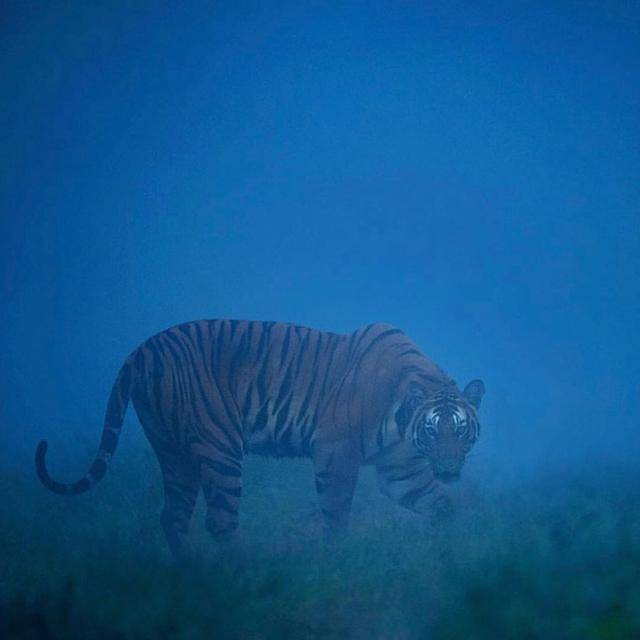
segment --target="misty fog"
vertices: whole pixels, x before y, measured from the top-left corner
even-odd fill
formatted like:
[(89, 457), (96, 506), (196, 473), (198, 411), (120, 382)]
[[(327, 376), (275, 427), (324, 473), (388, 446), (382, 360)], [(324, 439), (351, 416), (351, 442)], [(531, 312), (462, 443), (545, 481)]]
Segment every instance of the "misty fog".
[[(1, 192), (0, 467), (8, 495), (28, 516), (2, 515), (14, 542), (36, 528), (30, 503), (84, 527), (77, 540), (105, 534), (93, 505), (139, 512), (129, 487), (148, 496), (148, 526), (160, 550), (160, 482), (153, 454), (131, 409), (112, 465), (104, 481), (76, 504), (46, 493), (34, 476), (33, 453), (40, 438), (49, 440), (48, 462), (54, 476), (73, 481), (86, 470), (98, 445), (108, 394), (124, 358), (149, 336), (180, 322), (205, 318), (277, 320), (345, 334), (371, 322), (388, 322), (404, 330), (460, 386), (481, 377), (487, 389), (480, 413), (483, 431), (453, 491), (474, 530), (474, 498), (526, 489), (538, 510), (557, 503), (575, 477), (590, 486), (612, 515), (620, 512), (604, 486), (615, 481), (624, 508), (635, 508), (640, 396), (640, 263), (639, 44), (640, 10), (632, 4), (616, 2), (469, 3), (465, 2), (383, 3), (215, 3), (194, 1), (174, 5), (122, 3), (11, 3), (2, 10), (2, 163)], [(240, 509), (249, 540), (285, 548), (281, 528), (315, 518), (316, 500), (309, 462), (252, 458), (247, 461), (247, 498)], [(366, 472), (352, 514), (352, 528), (363, 545), (371, 528), (414, 520), (384, 503)], [(25, 497), (18, 499), (7, 477), (19, 482)], [(286, 637), (305, 637), (302, 627)]]

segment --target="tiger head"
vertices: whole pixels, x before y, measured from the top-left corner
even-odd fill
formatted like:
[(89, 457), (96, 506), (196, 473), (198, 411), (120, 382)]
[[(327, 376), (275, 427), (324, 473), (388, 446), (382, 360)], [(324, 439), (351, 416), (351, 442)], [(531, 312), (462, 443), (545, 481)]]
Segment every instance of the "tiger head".
[(444, 482), (450, 482), (458, 479), (467, 455), (479, 437), (480, 425), (477, 413), (485, 390), (484, 384), (479, 380), (472, 380), (461, 393), (454, 383), (447, 384), (429, 394), (417, 382), (410, 385), (406, 396), (396, 413), (396, 423), (404, 430), (406, 439), (410, 439), (415, 449), (429, 461), (436, 478)]

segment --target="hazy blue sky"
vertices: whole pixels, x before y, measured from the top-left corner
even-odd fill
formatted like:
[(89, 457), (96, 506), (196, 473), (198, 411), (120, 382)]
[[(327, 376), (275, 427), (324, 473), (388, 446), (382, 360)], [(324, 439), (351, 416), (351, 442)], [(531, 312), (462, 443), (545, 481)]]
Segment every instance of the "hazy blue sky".
[(487, 460), (564, 461), (587, 456), (609, 457), (638, 449), (640, 319), (640, 4), (626, 2), (193, 2), (175, 3), (89, 2), (5, 2), (0, 10), (1, 92), (1, 361), (3, 448), (31, 451), (39, 436), (58, 433), (59, 440), (98, 439), (106, 396), (122, 360), (143, 338), (180, 321), (208, 317), (287, 320), (334, 331), (350, 331), (373, 320), (399, 325), (460, 384), (479, 376), (487, 383), (482, 450)]

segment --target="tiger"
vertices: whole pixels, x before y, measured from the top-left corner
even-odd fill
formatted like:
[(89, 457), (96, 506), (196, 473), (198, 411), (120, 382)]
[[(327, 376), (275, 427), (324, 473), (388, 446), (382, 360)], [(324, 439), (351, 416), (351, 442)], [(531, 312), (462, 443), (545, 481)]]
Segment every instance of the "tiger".
[(160, 465), (165, 497), (160, 520), (170, 552), (177, 558), (190, 557), (189, 524), (201, 488), (206, 502), (206, 529), (220, 544), (237, 536), (245, 454), (279, 457), (306, 457), (312, 460), (317, 494), (325, 532), (330, 536), (345, 531), (361, 466), (374, 465), (380, 490), (402, 506), (422, 513), (440, 499), (438, 488), (459, 478), (466, 456), (481, 434), (478, 412), (485, 389), (481, 380), (473, 380), (462, 391), (403, 331), (387, 323), (372, 323), (349, 334), (339, 334), (282, 322), (218, 319), (186, 322), (153, 335), (128, 355), (117, 376), (108, 401), (98, 451), (87, 473), (75, 483), (63, 483), (50, 478), (46, 465), (47, 440), (39, 441), (35, 456), (36, 473), (45, 487), (56, 494), (75, 495), (85, 492), (102, 479), (116, 448), (127, 408), (130, 400)]

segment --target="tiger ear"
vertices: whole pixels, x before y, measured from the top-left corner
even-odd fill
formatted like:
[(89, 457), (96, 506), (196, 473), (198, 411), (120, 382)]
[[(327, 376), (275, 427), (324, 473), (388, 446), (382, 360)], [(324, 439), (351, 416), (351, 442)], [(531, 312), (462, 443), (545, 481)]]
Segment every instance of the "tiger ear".
[(406, 394), (395, 414), (396, 423), (401, 427), (406, 427), (410, 422), (414, 412), (419, 405), (425, 402), (427, 398), (424, 389), (418, 384), (414, 382), (411, 382), (407, 390)]
[(479, 409), (483, 397), (485, 392), (485, 387), (482, 381), (478, 379), (469, 382), (463, 391), (463, 395), (475, 409)]

